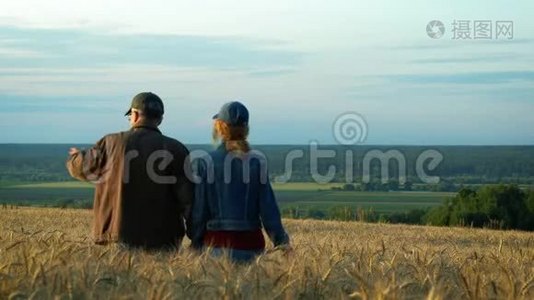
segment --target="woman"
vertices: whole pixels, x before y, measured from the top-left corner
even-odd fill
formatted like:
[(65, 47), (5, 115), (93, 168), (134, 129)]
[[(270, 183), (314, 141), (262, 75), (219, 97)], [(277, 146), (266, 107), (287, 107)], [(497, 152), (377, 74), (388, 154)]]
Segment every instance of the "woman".
[(285, 231), (281, 222), (281, 217), (267, 173), (265, 159), (250, 149), (247, 139), (249, 129), (248, 125), (249, 115), (247, 108), (239, 102), (231, 102), (224, 105), (214, 119), (213, 137), (215, 142), (221, 142), (217, 149), (205, 157), (197, 161), (197, 173), (200, 180), (195, 189), (195, 198), (192, 208), (190, 232), (193, 248), (200, 250), (208, 248), (217, 256), (227, 252), (232, 260), (238, 262), (249, 262), (265, 250), (265, 241), (262, 231), (264, 227), (275, 247), (289, 250), (289, 238)]

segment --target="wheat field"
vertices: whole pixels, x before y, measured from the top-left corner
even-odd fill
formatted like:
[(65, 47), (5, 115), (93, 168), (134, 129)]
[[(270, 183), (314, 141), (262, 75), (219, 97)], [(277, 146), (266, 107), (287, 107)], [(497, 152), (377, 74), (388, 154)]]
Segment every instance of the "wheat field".
[(89, 210), (48, 209), (42, 208), (20, 208), (16, 209), (0, 209), (0, 299), (180, 299), (184, 298), (265, 299), (325, 298), (330, 299), (534, 299), (534, 234), (526, 232), (359, 223), (303, 220), (283, 220), (296, 250), (288, 256), (276, 251), (265, 254), (249, 265), (235, 265), (224, 259), (216, 259), (189, 251), (187, 240), (179, 252), (149, 253), (137, 250), (129, 250), (116, 246), (94, 246), (88, 237), (91, 229), (92, 216)]

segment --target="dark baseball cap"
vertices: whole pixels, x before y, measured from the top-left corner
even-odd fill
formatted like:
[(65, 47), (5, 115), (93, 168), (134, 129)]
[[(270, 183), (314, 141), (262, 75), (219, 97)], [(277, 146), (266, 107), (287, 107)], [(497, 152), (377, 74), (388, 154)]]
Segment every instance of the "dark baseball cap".
[(213, 116), (213, 119), (217, 119), (222, 121), (232, 126), (244, 126), (248, 125), (249, 119), (249, 113), (246, 107), (242, 103), (235, 101), (229, 102), (223, 105), (220, 110), (219, 113)]
[(133, 98), (130, 108), (126, 113), (125, 116), (127, 116), (131, 114), (132, 109), (136, 109), (142, 111), (146, 115), (150, 117), (158, 118), (163, 116), (164, 112), (164, 106), (162, 101), (159, 96), (151, 92), (144, 92), (140, 93)]

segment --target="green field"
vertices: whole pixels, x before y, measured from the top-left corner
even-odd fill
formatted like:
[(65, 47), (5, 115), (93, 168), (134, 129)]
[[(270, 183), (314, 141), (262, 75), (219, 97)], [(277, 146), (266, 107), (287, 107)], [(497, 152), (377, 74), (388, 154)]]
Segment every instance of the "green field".
[(326, 210), (335, 206), (340, 206), (354, 208), (361, 208), (367, 210), (371, 209), (377, 212), (398, 212), (407, 211), (413, 209), (427, 208), (439, 205), (448, 197), (453, 197), (456, 193), (432, 192), (407, 192), (403, 191), (379, 192), (343, 191), (331, 190), (332, 187), (339, 186), (341, 184), (333, 184), (323, 185), (311, 183), (291, 183), (287, 184), (277, 184), (273, 185), (281, 208), (295, 207), (306, 210), (311, 208), (321, 210)]
[[(341, 184), (293, 183), (273, 184), (277, 199), (282, 209), (287, 208), (326, 210), (333, 207), (348, 207), (352, 209), (361, 208), (366, 210), (371, 209), (377, 212), (401, 212), (416, 209), (432, 207), (441, 204), (445, 198), (454, 196), (454, 193), (432, 192), (405, 192), (401, 191), (389, 192), (368, 192), (331, 190)], [(70, 181), (61, 182), (22, 184), (14, 184), (0, 188), (0, 203), (41, 206), (82, 206), (86, 207), (91, 203), (93, 196), (93, 186), (88, 183)]]
[(8, 188), (26, 188), (24, 189), (33, 188), (48, 189), (55, 188), (68, 189), (93, 188), (93, 185), (91, 183), (76, 181), (67, 181), (65, 182), (59, 182), (39, 183), (11, 184)]
[(87, 183), (72, 181), (64, 182), (38, 183), (13, 183), (0, 187), (0, 203), (11, 205), (11, 204), (37, 206), (60, 206), (83, 207), (88, 207), (92, 201), (94, 193), (93, 185)]

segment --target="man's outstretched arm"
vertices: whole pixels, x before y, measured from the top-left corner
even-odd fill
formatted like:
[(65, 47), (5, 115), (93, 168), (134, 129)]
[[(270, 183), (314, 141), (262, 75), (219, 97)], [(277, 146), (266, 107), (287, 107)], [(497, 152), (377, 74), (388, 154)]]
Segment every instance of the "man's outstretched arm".
[(105, 162), (105, 139), (103, 138), (88, 150), (80, 150), (76, 148), (70, 148), (69, 153), (69, 157), (66, 163), (67, 171), (68, 169), (70, 175), (75, 178), (82, 181), (97, 181), (101, 176), (103, 172), (102, 169)]

